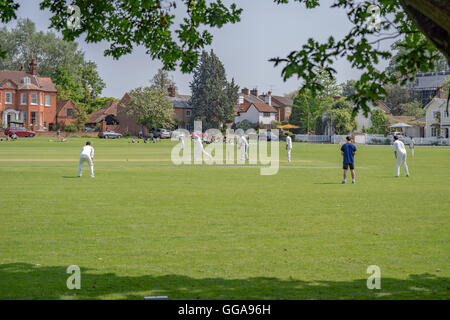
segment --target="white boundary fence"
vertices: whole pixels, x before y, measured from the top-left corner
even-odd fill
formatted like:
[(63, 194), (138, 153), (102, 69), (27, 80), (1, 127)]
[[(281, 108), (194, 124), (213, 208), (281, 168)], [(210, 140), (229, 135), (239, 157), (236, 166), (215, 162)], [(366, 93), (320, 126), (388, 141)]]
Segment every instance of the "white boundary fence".
[(320, 143), (330, 142), (331, 141), (331, 137), (326, 135), (312, 135), (298, 134), (294, 136), (297, 141), (305, 142)]
[[(331, 136), (321, 135), (310, 135), (298, 134), (294, 136), (296, 141), (314, 143), (321, 143), (342, 144), (346, 142), (347, 135), (335, 135)], [(385, 136), (381, 134), (366, 134), (354, 136), (357, 144), (378, 145), (390, 145), (394, 142), (392, 136)], [(435, 137), (423, 138), (418, 137), (414, 137), (414, 145), (427, 145), (446, 146), (450, 146), (450, 139), (439, 139)], [(411, 140), (408, 136), (404, 138), (400, 138), (403, 142), (409, 145)]]

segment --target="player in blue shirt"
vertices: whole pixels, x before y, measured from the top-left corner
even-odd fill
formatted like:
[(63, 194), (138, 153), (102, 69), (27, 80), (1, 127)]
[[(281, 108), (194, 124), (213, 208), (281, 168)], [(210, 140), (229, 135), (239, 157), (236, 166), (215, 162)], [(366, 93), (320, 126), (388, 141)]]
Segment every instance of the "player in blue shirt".
[(357, 150), (355, 146), (351, 143), (351, 138), (352, 137), (348, 136), (346, 137), (347, 143), (342, 146), (341, 149), (341, 153), (343, 157), (343, 179), (342, 184), (346, 183), (347, 172), (349, 166), (350, 167), (352, 178), (352, 183), (355, 184), (355, 179), (354, 160), (354, 156)]

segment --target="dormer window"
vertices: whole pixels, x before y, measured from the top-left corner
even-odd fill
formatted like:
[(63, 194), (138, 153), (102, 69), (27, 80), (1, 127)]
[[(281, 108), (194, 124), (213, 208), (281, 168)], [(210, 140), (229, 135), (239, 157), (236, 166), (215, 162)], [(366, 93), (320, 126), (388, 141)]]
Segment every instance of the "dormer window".
[(29, 77), (26, 77), (22, 78), (22, 83), (25, 84), (30, 84), (31, 83), (31, 79)]

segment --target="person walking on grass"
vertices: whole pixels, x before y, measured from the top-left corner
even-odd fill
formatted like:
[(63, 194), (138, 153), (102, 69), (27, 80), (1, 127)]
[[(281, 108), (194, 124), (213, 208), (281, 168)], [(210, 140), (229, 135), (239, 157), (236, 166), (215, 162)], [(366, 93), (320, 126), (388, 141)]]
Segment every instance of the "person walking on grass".
[(80, 158), (78, 172), (78, 177), (82, 177), (82, 172), (83, 162), (88, 162), (90, 171), (90, 177), (94, 179), (94, 167), (93, 163), (94, 153), (94, 149), (91, 145), (91, 142), (88, 141), (84, 147), (82, 149), (80, 154)]
[(407, 177), (409, 177), (409, 172), (408, 167), (406, 162), (407, 156), (406, 150), (403, 142), (399, 140), (398, 136), (395, 135), (394, 138), (393, 136), (394, 140), (393, 149), (396, 160), (396, 173), (395, 177), (399, 177), (400, 173), (400, 166), (403, 165), (405, 172)]
[(287, 158), (288, 162), (291, 162), (291, 157), (292, 143), (292, 139), (287, 132), (286, 134), (285, 132), (286, 140), (286, 146)]
[(414, 155), (414, 139), (411, 135), (410, 140), (411, 138), (410, 145), (411, 156), (413, 159)]
[(341, 154), (343, 157), (343, 179), (342, 184), (345, 184), (346, 182), (348, 168), (350, 168), (351, 172), (352, 180), (352, 184), (355, 184), (355, 179), (354, 160), (354, 156), (357, 150), (355, 146), (351, 143), (352, 139), (350, 136), (346, 136), (347, 143), (342, 146), (341, 149)]
[(241, 160), (244, 160), (244, 156), (247, 162), (249, 159), (248, 150), (249, 144), (247, 140), (244, 135), (241, 135), (239, 138), (238, 149), (241, 149)]

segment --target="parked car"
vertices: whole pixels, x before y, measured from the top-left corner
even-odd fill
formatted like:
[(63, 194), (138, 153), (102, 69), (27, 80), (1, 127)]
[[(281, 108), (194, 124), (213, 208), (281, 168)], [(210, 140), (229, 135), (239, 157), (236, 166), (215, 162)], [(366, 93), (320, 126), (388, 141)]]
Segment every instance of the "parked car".
[(170, 130), (164, 129), (159, 129), (160, 134), (160, 138), (162, 139), (166, 139), (171, 137), (171, 133)]
[(19, 137), (33, 137), (37, 134), (33, 131), (29, 131), (22, 127), (13, 127), (11, 128), (7, 128), (5, 131), (5, 135), (7, 135), (11, 137), (14, 133)]
[(122, 134), (116, 132), (111, 130), (112, 131), (108, 131), (100, 132), (98, 135), (99, 138), (112, 139), (118, 138), (122, 138)]

